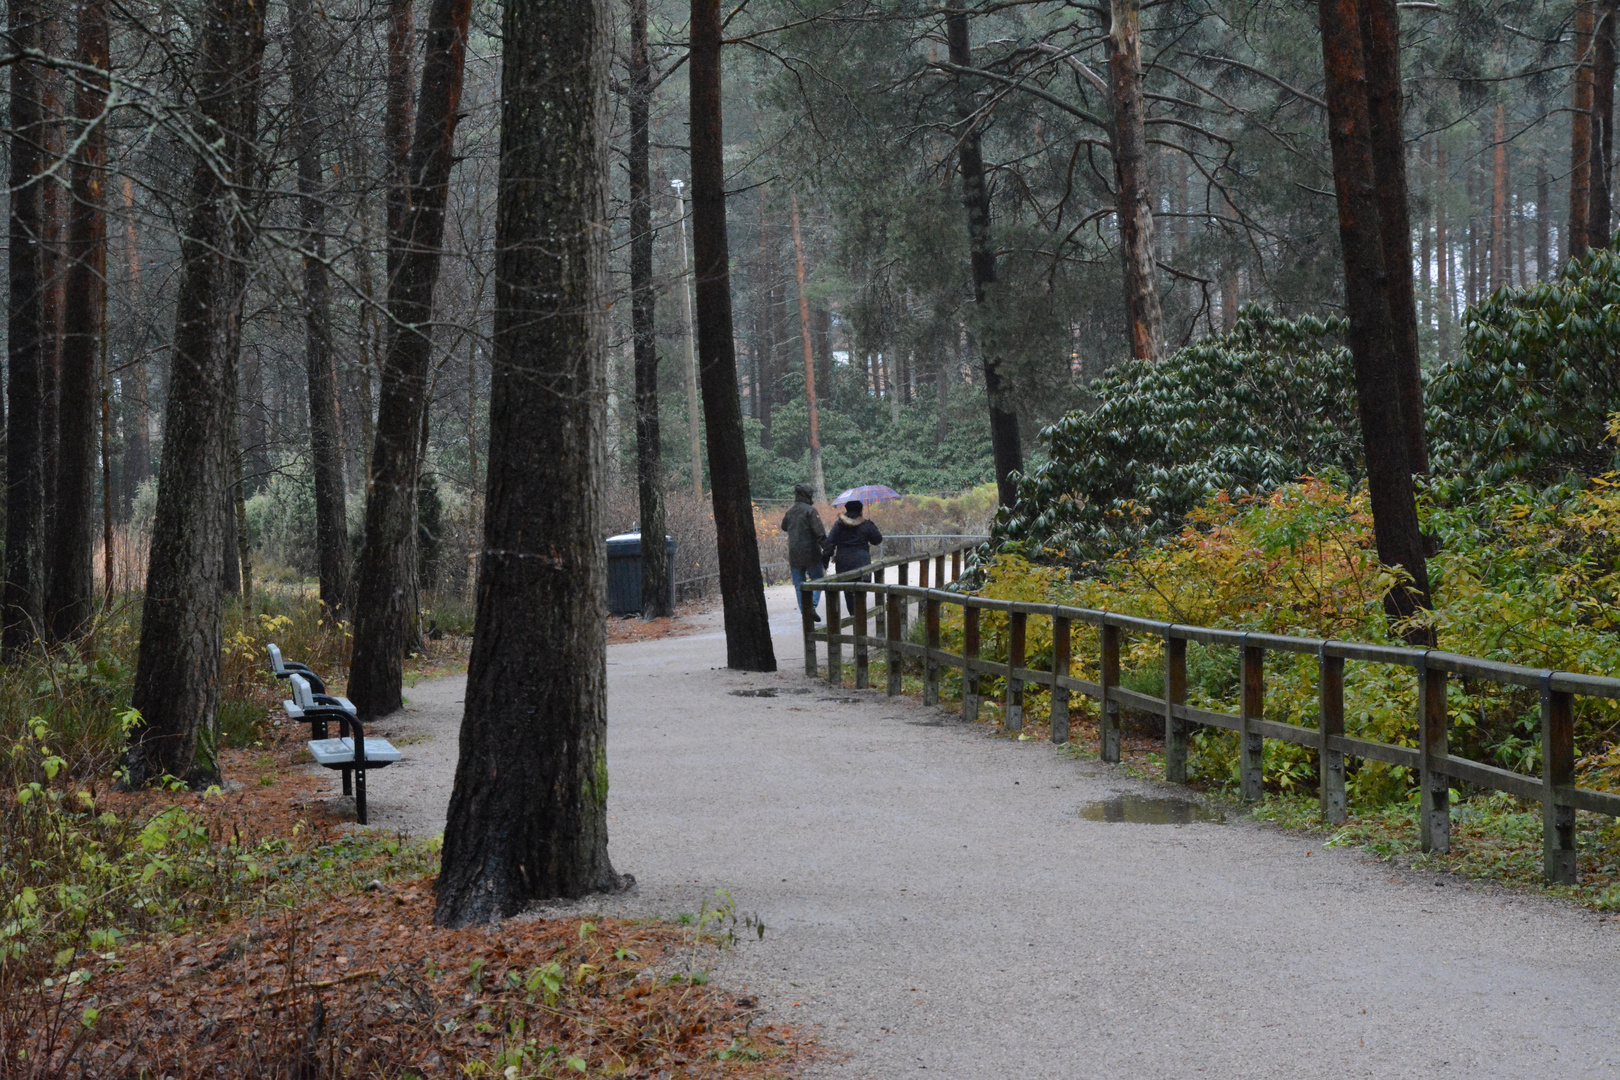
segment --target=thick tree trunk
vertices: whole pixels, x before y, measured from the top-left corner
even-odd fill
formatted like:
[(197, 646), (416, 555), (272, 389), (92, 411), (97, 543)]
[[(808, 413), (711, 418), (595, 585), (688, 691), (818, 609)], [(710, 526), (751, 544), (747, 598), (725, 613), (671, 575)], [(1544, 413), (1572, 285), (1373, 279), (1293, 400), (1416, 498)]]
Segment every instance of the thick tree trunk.
[(429, 19), (426, 53), (409, 167), (409, 207), (400, 234), (389, 237), (396, 267), (389, 286), (389, 316), (394, 328), (381, 372), (381, 389), (366, 510), (365, 538), (355, 602), (354, 643), (347, 694), (365, 717), (375, 717), (401, 708), (403, 660), (415, 623), (415, 508), (431, 346), (432, 296), (440, 264), (446, 200), (462, 86), (470, 0), (434, 0)]
[(817, 395), (817, 374), (812, 342), (811, 321), (802, 240), (796, 194), (790, 191), (790, 217), (795, 257), (797, 289), (809, 425), (809, 481), (817, 504), (826, 504), (827, 498), (819, 430), (819, 411)]
[(1617, 0), (1600, 0), (1597, 7), (1593, 46), (1592, 81), (1591, 164), (1589, 183), (1588, 242), (1590, 247), (1609, 247), (1613, 241), (1613, 224), (1611, 219), (1614, 106), (1616, 67), (1616, 28)]
[[(230, 346), (236, 310), (232, 186), (243, 181), (234, 171), (249, 159), (246, 154), (230, 148), (193, 168), (189, 217), (183, 239), (159, 485), (133, 695), (142, 720), (130, 736), (128, 784), (137, 787), (169, 775), (200, 781), (217, 778), (217, 766), (195, 767), (199, 732), (216, 721), (222, 641), (222, 546), (230, 473), (228, 446), (234, 396)], [(264, 46), (262, 6), (249, 0), (211, 0), (205, 13), (202, 47), (192, 79), (205, 125), (227, 147), (243, 135), (239, 129), (259, 89), (260, 60)]]
[[(996, 283), (996, 257), (990, 230), (990, 201), (985, 179), (979, 131), (972, 94), (958, 74), (954, 104), (958, 127), (958, 156), (969, 237), (971, 275), (975, 304), (983, 311), (990, 302), (989, 287)], [(994, 334), (985, 332), (978, 343), (981, 352), (991, 433), (993, 459), (1000, 505), (1011, 506), (1017, 497), (1017, 487), (1012, 475), (1023, 471), (1023, 456), (1015, 402), (1011, 386), (1001, 368), (1002, 360)], [(945, 12), (950, 63), (962, 69), (973, 66), (967, 12), (953, 7)]]
[[(45, 530), (42, 419), (45, 357), (44, 292), (44, 220), (42, 172), (46, 166), (43, 151), (41, 70), (30, 63), (18, 62), (10, 70), (9, 132), (8, 365), (7, 489), (3, 634), (0, 643), (8, 660), (30, 647), (40, 626), (43, 611)], [(17, 50), (41, 47), (43, 14), (38, 0), (10, 0), (9, 41)]]
[[(1394, 587), (1384, 598), (1390, 620), (1405, 618), (1428, 604), (1429, 589), (1423, 543), (1415, 506), (1407, 427), (1402, 417), (1402, 363), (1395, 345), (1384, 261), (1379, 192), (1374, 168), (1368, 98), (1363, 90), (1366, 73), (1356, 0), (1320, 0), (1319, 13), (1326, 74), (1325, 85), (1345, 275), (1346, 303), (1378, 556), (1385, 564), (1403, 568), (1411, 577), (1410, 587)], [(1429, 640), (1426, 632), (1408, 634), (1409, 640)]]
[(1149, 171), (1143, 111), (1139, 0), (1112, 0), (1109, 38), (1111, 107), (1114, 130), (1114, 159), (1117, 184), (1117, 209), (1124, 269), (1124, 292), (1134, 358), (1153, 361), (1160, 358), (1163, 340), (1161, 307), (1157, 283), (1157, 268), (1152, 186)]
[(1361, 0), (1359, 7), (1372, 161), (1379, 202), (1379, 216), (1392, 335), (1400, 369), (1398, 387), (1407, 430), (1409, 463), (1416, 474), (1428, 472), (1428, 452), (1424, 423), (1424, 411), (1409, 214), (1398, 11), (1395, 0)]
[(630, 0), (630, 146), (629, 150), (631, 315), (634, 364), (639, 519), (642, 538), (642, 615), (645, 620), (672, 615), (666, 589), (668, 575), (658, 392), (658, 358), (656, 328), (656, 295), (653, 275), (654, 235), (651, 223), (652, 200), (650, 174), (650, 107), (652, 92), (652, 72), (648, 49), (648, 0)]
[(700, 376), (729, 668), (773, 672), (776, 668), (759, 558), (737, 381), (730, 287), (721, 104), (721, 14), (719, 0), (692, 0), (689, 62), (693, 240)]
[(503, 21), (502, 132), (488, 494), (485, 542), (456, 778), (447, 818), (435, 916), (438, 925), (464, 926), (515, 914), (535, 899), (579, 896), (621, 886), (607, 855), (606, 568), (601, 528), (605, 446), (607, 167), (606, 67), (612, 44), (601, 3), (564, 0), (508, 0)]
[(77, 638), (90, 626), (94, 603), (95, 482), (101, 358), (106, 296), (106, 228), (103, 187), (106, 152), (105, 126), (100, 122), (108, 91), (108, 77), (91, 72), (106, 72), (110, 61), (107, 0), (79, 0), (77, 62), (83, 66), (77, 80), (74, 114), (84, 131), (79, 153), (71, 165), (71, 201), (66, 252), (66, 279), (59, 401), (56, 503), (46, 577), (49, 584), (45, 610), (49, 635), (59, 642)]
[(323, 138), (318, 82), (327, 50), (310, 0), (290, 0), (288, 8), (291, 42), (289, 61), (303, 253), (305, 349), (320, 595), (326, 619), (340, 620), (348, 607), (349, 557), (337, 377), (330, 332), (330, 289), (324, 239), (326, 200), (322, 176)]
[(1594, 54), (1595, 0), (1576, 0), (1574, 16), (1574, 59), (1576, 67), (1572, 86), (1568, 223), (1563, 255), (1565, 259), (1580, 258), (1590, 247), (1589, 222), (1592, 169), (1592, 111), (1594, 96)]

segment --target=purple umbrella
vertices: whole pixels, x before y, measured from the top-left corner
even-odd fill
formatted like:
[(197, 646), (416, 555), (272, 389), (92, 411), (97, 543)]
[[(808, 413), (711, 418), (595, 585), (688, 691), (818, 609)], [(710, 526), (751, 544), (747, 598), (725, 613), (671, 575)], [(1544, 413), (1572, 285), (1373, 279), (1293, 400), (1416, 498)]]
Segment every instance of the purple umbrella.
[(858, 500), (867, 505), (899, 500), (904, 497), (886, 485), (865, 485), (844, 491), (832, 500), (832, 505), (842, 505), (852, 500)]

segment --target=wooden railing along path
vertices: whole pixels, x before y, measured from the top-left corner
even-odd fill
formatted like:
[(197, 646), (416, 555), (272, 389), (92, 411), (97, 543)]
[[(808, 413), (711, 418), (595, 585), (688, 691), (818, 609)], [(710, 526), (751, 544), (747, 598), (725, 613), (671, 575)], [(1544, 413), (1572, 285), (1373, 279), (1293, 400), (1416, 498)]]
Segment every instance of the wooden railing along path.
[[(1541, 803), (1544, 828), (1544, 870), (1549, 882), (1571, 884), (1576, 881), (1575, 814), (1578, 809), (1620, 818), (1620, 795), (1575, 787), (1573, 702), (1576, 695), (1620, 700), (1620, 679), (1537, 669), (1433, 650), (1205, 628), (1062, 605), (996, 600), (941, 588), (961, 576), (963, 556), (971, 544), (942, 553), (875, 560), (869, 567), (804, 584), (805, 591), (826, 590), (830, 617), (839, 594), (851, 595), (855, 613), (817, 625), (805, 614), (805, 674), (818, 676), (816, 641), (826, 644), (828, 682), (843, 684), (843, 646), (852, 646), (856, 687), (868, 686), (870, 652), (881, 648), (887, 660), (887, 694), (900, 694), (903, 656), (922, 661), (924, 704), (938, 705), (941, 669), (952, 666), (963, 673), (963, 716), (976, 720), (980, 705), (979, 676), (1005, 676), (1005, 727), (1021, 731), (1024, 687), (1041, 685), (1051, 690), (1051, 741), (1067, 742), (1070, 695), (1080, 693), (1100, 702), (1100, 756), (1106, 762), (1119, 762), (1121, 708), (1164, 716), (1166, 779), (1186, 783), (1187, 732), (1198, 723), (1239, 733), (1241, 793), (1250, 802), (1262, 797), (1264, 739), (1273, 738), (1318, 750), (1321, 809), (1331, 823), (1346, 819), (1346, 757), (1357, 757), (1409, 768), (1420, 776), (1420, 842), (1424, 851), (1446, 852), (1450, 845), (1450, 787), (1455, 780)], [(1447, 681), (1453, 676), (1535, 689), (1541, 694), (1541, 776), (1536, 777), (1448, 753)], [(1344, 732), (1344, 673), (1346, 660), (1405, 667), (1415, 670), (1419, 737), (1417, 748), (1353, 738)], [(1316, 729), (1264, 718), (1266, 650), (1317, 656), (1320, 722)], [(1241, 651), (1241, 706), (1236, 715), (1186, 705), (1188, 641)], [(1119, 686), (1121, 641), (1126, 632), (1163, 639), (1166, 697), (1155, 697)], [(980, 659), (979, 615), (984, 611), (1008, 613), (1009, 647), (1005, 663)], [(1096, 627), (1100, 683), (1071, 676), (1074, 625)], [(1025, 645), (1030, 617), (1052, 619), (1053, 663), (1047, 672), (1026, 668)], [(963, 608), (964, 654), (947, 653), (940, 646), (940, 611), (944, 604)], [(908, 640), (909, 607), (917, 606), (924, 629), (921, 644)], [(918, 567), (916, 584), (909, 581), (912, 563)]]

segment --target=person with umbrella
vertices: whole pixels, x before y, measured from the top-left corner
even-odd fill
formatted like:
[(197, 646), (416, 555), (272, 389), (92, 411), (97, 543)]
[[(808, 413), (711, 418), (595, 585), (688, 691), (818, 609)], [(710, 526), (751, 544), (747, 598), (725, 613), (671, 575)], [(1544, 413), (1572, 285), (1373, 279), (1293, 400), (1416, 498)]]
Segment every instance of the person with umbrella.
[[(883, 544), (883, 536), (875, 524), (863, 517), (863, 503), (855, 498), (844, 502), (844, 511), (828, 533), (823, 544), (823, 557), (833, 559), (837, 573), (843, 573), (871, 564), (870, 546)], [(845, 593), (845, 603), (850, 615), (854, 613), (852, 595)], [(829, 615), (834, 612), (837, 604), (829, 602)]]

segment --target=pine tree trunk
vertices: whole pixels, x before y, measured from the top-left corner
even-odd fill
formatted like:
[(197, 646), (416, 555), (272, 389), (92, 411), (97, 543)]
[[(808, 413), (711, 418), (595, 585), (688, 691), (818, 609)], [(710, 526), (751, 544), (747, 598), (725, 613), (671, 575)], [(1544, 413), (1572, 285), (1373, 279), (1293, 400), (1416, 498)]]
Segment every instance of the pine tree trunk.
[[(71, 164), (71, 202), (67, 234), (58, 423), (58, 459), (52, 535), (47, 555), (45, 619), (50, 636), (57, 641), (74, 640), (87, 629), (93, 614), (96, 475), (101, 345), (105, 299), (106, 230), (102, 187), (106, 153), (105, 126), (98, 121), (107, 97), (107, 77), (86, 72), (78, 77), (73, 114), (85, 131), (80, 151)], [(78, 8), (77, 62), (90, 71), (106, 71), (109, 61), (107, 6), (105, 0), (82, 0)]]
[(1494, 115), (1491, 161), (1492, 165), (1491, 192), (1491, 246), (1489, 270), (1490, 290), (1495, 291), (1506, 285), (1508, 245), (1506, 238), (1507, 188), (1505, 110), (1503, 105), (1497, 104)]
[[(1363, 90), (1366, 72), (1356, 0), (1319, 0), (1319, 14), (1326, 75), (1325, 84), (1350, 330), (1350, 339), (1378, 554), (1382, 562), (1405, 569), (1412, 579), (1411, 588), (1393, 588), (1385, 597), (1386, 611), (1392, 621), (1410, 616), (1420, 607), (1428, 607), (1428, 578), (1413, 490), (1407, 426), (1402, 419), (1402, 362), (1395, 345), (1384, 261), (1380, 201), (1371, 143), (1368, 99)], [(1429, 640), (1426, 633), (1408, 633), (1409, 640)]]
[(228, 448), (234, 393), (230, 345), (238, 302), (234, 261), (233, 201), (244, 178), (235, 172), (250, 158), (229, 145), (243, 136), (239, 126), (254, 104), (264, 43), (262, 6), (247, 0), (211, 0), (206, 11), (201, 51), (191, 79), (206, 126), (227, 149), (193, 166), (189, 218), (183, 238), (158, 494), (133, 695), (141, 720), (130, 738), (128, 784), (139, 787), (168, 775), (199, 781), (217, 779), (217, 764), (195, 762), (199, 733), (216, 721), (223, 626), (221, 575), (230, 466)]
[(693, 243), (698, 348), (704, 417), (729, 668), (750, 671), (776, 671), (757, 542), (737, 381), (730, 287), (721, 102), (721, 14), (719, 0), (692, 0), (689, 62)]
[(648, 49), (648, 0), (630, 0), (630, 144), (629, 155), (631, 255), (630, 264), (632, 299), (631, 312), (634, 364), (639, 518), (641, 534), (642, 618), (649, 619), (671, 616), (671, 599), (667, 594), (668, 573), (658, 390), (658, 367), (654, 273), (654, 235), (651, 223), (652, 199), (650, 173), (650, 108), (652, 92), (652, 72)]
[(1536, 171), (1536, 195), (1537, 199), (1536, 222), (1536, 244), (1537, 280), (1547, 280), (1554, 272), (1550, 240), (1550, 213), (1548, 207), (1550, 196), (1550, 188), (1549, 177), (1544, 164), (1538, 164)]
[[(987, 292), (997, 281), (996, 256), (990, 229), (990, 199), (985, 179), (979, 127), (973, 117), (975, 109), (972, 93), (957, 75), (954, 102), (958, 132), (958, 161), (961, 174), (970, 252), (970, 267), (976, 307), (985, 312), (992, 299)], [(1024, 462), (1013, 390), (1003, 372), (998, 342), (988, 327), (994, 321), (987, 318), (980, 342), (991, 433), (992, 451), (1000, 505), (1011, 506), (1018, 496), (1013, 473), (1022, 473)], [(973, 65), (967, 12), (956, 7), (945, 11), (948, 51), (951, 64), (964, 69)]]
[(409, 164), (409, 210), (389, 244), (395, 268), (389, 284), (388, 307), (393, 329), (381, 370), (381, 388), (366, 509), (365, 538), (355, 602), (354, 643), (347, 694), (365, 718), (384, 715), (402, 707), (403, 658), (415, 631), (416, 496), (428, 386), (433, 292), (439, 269), (447, 193), (462, 86), (470, 0), (434, 0), (429, 19), (426, 53)]
[(305, 349), (320, 595), (326, 618), (335, 621), (343, 617), (348, 605), (349, 579), (348, 539), (337, 378), (330, 331), (330, 289), (324, 239), (326, 207), (322, 165), (323, 149), (318, 82), (327, 50), (323, 41), (317, 41), (318, 27), (311, 0), (290, 0), (288, 7), (290, 37), (289, 66), (303, 250)]
[(1574, 18), (1574, 60), (1576, 68), (1572, 85), (1568, 222), (1564, 254), (1565, 259), (1579, 258), (1588, 251), (1591, 240), (1589, 233), (1593, 146), (1592, 137), (1592, 112), (1594, 100), (1594, 52), (1595, 0), (1576, 0)]
[(1611, 220), (1614, 102), (1616, 70), (1616, 0), (1599, 0), (1594, 30), (1592, 76), (1591, 167), (1589, 183), (1588, 242), (1590, 247), (1609, 247), (1613, 242), (1613, 224)]
[[(126, 372), (121, 381), (122, 387), (124, 446), (120, 472), (121, 515), (127, 515), (142, 485), (151, 478), (151, 460), (149, 402), (150, 389), (146, 364), (142, 356), (145, 344), (140, 335), (132, 337)], [(142, 295), (142, 269), (134, 207), (134, 188), (132, 179), (125, 175), (122, 186), (125, 215), (125, 234), (128, 311), (141, 311)]]
[(1160, 358), (1163, 341), (1161, 308), (1157, 285), (1157, 270), (1152, 187), (1149, 172), (1143, 110), (1139, 0), (1112, 0), (1109, 42), (1110, 56), (1110, 81), (1118, 216), (1124, 271), (1124, 290), (1134, 358), (1153, 361)]
[(1443, 363), (1450, 359), (1452, 323), (1454, 308), (1452, 252), (1448, 232), (1446, 208), (1447, 176), (1447, 152), (1442, 142), (1436, 139), (1435, 166), (1436, 249), (1437, 253), (1439, 316), (1437, 331), (1438, 359)]
[(465, 926), (515, 914), (535, 899), (583, 896), (621, 886), (607, 853), (606, 574), (602, 508), (606, 335), (607, 139), (606, 70), (612, 44), (601, 3), (572, 0), (511, 0), (505, 5), (502, 127), (488, 497), (475, 629), (455, 785), (448, 812), (434, 919), (439, 926)]
[[(386, 288), (391, 288), (397, 274), (401, 249), (393, 240), (403, 235), (410, 206), (410, 157), (412, 145), (414, 85), (412, 59), (414, 43), (414, 0), (387, 0), (386, 50), (387, 54), (384, 130), (386, 152), (387, 188), (385, 211), (388, 245), (386, 253)], [(384, 333), (385, 340), (392, 339), (394, 328), (388, 325)]]
[(817, 392), (818, 374), (813, 351), (811, 323), (803, 249), (796, 193), (790, 191), (790, 218), (795, 258), (796, 278), (809, 426), (809, 482), (817, 504), (826, 504), (827, 500), (819, 427), (819, 410)]
[[(7, 660), (29, 648), (42, 624), (45, 556), (43, 409), (45, 353), (44, 293), (44, 217), (42, 172), (47, 166), (40, 148), (43, 120), (41, 70), (33, 64), (18, 61), (10, 70), (9, 132), (8, 371), (7, 483), (3, 650)], [(43, 35), (43, 10), (38, 0), (10, 0), (9, 41), (17, 50), (41, 48)]]
[(1393, 337), (1400, 372), (1398, 384), (1403, 415), (1407, 423), (1408, 459), (1414, 472), (1428, 472), (1428, 452), (1424, 423), (1424, 412), (1408, 198), (1398, 10), (1395, 0), (1361, 0), (1359, 7), (1372, 161), (1379, 202), (1379, 219)]

